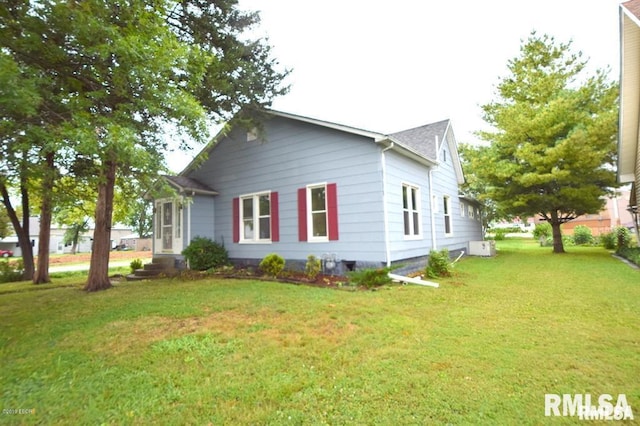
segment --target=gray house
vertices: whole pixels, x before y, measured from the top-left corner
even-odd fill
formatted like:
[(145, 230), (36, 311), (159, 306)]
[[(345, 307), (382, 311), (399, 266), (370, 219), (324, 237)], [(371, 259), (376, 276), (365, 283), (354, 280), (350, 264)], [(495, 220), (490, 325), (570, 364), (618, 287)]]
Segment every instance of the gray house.
[(459, 194), (459, 186), (464, 180), (453, 131), (448, 120), (388, 135), (282, 112), (269, 111), (261, 138), (254, 132), (239, 127), (219, 136), (179, 175), (165, 177), (176, 190), (176, 196), (154, 200), (155, 206), (153, 249), (155, 257), (172, 256), (180, 263), (182, 251), (195, 236), (208, 237), (224, 244), (235, 264), (256, 264), (268, 253), (277, 253), (286, 259), (288, 267), (304, 267), (308, 255), (312, 254), (324, 260), (325, 272), (340, 273), (356, 268), (402, 264), (403, 271), (423, 268), (430, 250), (447, 248), (452, 253), (468, 251), (470, 241), (481, 240), (483, 235), (480, 204)]

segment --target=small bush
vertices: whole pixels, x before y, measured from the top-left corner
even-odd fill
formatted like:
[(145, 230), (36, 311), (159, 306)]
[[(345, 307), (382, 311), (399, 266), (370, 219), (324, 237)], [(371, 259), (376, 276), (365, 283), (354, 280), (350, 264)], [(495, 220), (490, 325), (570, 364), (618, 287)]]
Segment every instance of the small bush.
[(551, 225), (547, 222), (537, 223), (532, 233), (534, 238), (539, 240), (542, 247), (548, 238), (552, 237), (552, 229)]
[(600, 235), (600, 243), (605, 249), (610, 250), (615, 250), (616, 246), (617, 238), (616, 234), (613, 232), (609, 232)]
[(308, 255), (305, 267), (305, 273), (308, 279), (315, 280), (321, 269), (321, 261), (314, 255)]
[(20, 260), (14, 261), (4, 260), (0, 261), (0, 283), (14, 282), (22, 280), (24, 268), (23, 264), (22, 259), (18, 259)]
[(495, 232), (494, 237), (493, 239), (497, 241), (501, 241), (505, 239), (506, 237), (506, 233), (507, 233), (505, 229), (496, 229)]
[(640, 266), (640, 248), (638, 247), (626, 247), (617, 251), (617, 254), (625, 258), (635, 264)]
[(195, 237), (191, 242), (187, 248), (182, 251), (188, 263), (190, 269), (197, 270), (206, 270), (229, 264), (228, 253), (225, 247), (208, 238), (202, 237)]
[(347, 273), (348, 278), (353, 284), (362, 286), (369, 288), (377, 287), (389, 284), (393, 281), (388, 274), (392, 268), (385, 267), (383, 268), (370, 268), (353, 271)]
[(284, 270), (285, 262), (284, 258), (279, 255), (275, 253), (273, 253), (266, 256), (262, 260), (259, 265), (260, 269), (266, 274), (275, 278)]
[(141, 259), (134, 259), (130, 264), (131, 273), (134, 273), (136, 270), (144, 268), (143, 267), (143, 263)]
[(576, 245), (585, 245), (592, 244), (594, 239), (593, 238), (592, 232), (590, 228), (586, 226), (582, 225), (578, 225), (574, 228), (573, 241)]
[(619, 251), (631, 247), (632, 237), (630, 230), (623, 226), (619, 226), (614, 229), (616, 236), (616, 250)]
[(426, 275), (431, 278), (446, 277), (451, 276), (452, 268), (450, 261), (449, 253), (447, 249), (443, 249), (439, 251), (431, 250), (429, 255), (428, 264), (426, 268)]

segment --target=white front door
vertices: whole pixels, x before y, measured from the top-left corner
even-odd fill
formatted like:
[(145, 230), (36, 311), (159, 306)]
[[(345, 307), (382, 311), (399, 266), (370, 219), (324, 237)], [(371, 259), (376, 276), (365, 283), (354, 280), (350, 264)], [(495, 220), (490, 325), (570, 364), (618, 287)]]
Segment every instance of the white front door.
[(182, 250), (182, 203), (180, 200), (173, 199), (169, 200), (164, 200), (156, 201), (156, 217), (155, 240), (155, 253), (167, 253), (180, 254)]
[(173, 251), (173, 202), (167, 202), (162, 204), (162, 252)]

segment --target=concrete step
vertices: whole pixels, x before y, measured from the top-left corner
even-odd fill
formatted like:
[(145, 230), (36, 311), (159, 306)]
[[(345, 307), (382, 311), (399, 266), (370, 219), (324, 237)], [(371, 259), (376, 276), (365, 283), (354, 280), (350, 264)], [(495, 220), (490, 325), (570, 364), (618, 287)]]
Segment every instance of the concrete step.
[(146, 269), (138, 269), (134, 271), (134, 275), (142, 277), (156, 276), (164, 272), (165, 268), (155, 269), (148, 269), (144, 268)]
[(154, 257), (151, 264), (159, 264), (163, 265), (168, 268), (172, 268), (175, 267), (175, 259), (172, 257)]

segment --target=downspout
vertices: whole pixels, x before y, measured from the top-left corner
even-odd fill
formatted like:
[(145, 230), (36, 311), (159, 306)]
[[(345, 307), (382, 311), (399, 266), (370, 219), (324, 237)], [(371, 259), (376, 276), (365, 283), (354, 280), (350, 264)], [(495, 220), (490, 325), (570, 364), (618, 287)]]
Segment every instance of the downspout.
[[(435, 219), (435, 206), (433, 188), (433, 178), (432, 174), (433, 168), (430, 166), (428, 175), (429, 185), (430, 213), (431, 225), (431, 232), (432, 250), (437, 250), (436, 228)], [(438, 145), (439, 141), (437, 134), (435, 137), (436, 155), (439, 156), (440, 149)]]
[(433, 185), (432, 168), (430, 168), (428, 173), (429, 187), (430, 210), (431, 228), (431, 235), (432, 245), (431, 250), (437, 250), (436, 230), (435, 221), (435, 211), (434, 213), (435, 208), (433, 192)]
[(393, 148), (395, 144), (391, 141), (390, 145), (383, 149), (381, 153), (382, 176), (383, 204), (384, 234), (385, 244), (386, 267), (391, 267), (391, 256), (390, 241), (388, 219), (388, 213), (387, 196), (386, 185), (387, 181), (386, 170), (386, 159), (385, 152)]
[(193, 199), (195, 196), (195, 192), (192, 191), (191, 198), (187, 204), (187, 245), (191, 243), (191, 230), (192, 226), (191, 221), (191, 204), (193, 203)]

